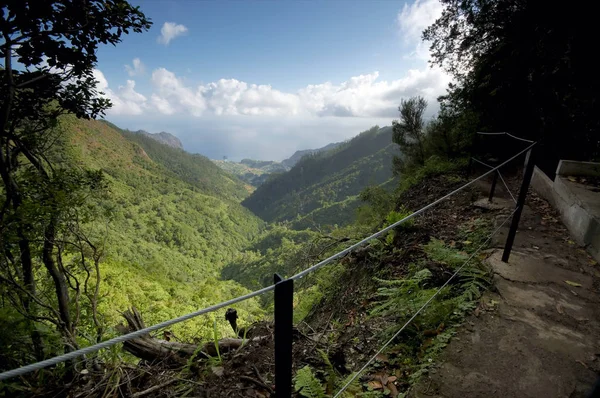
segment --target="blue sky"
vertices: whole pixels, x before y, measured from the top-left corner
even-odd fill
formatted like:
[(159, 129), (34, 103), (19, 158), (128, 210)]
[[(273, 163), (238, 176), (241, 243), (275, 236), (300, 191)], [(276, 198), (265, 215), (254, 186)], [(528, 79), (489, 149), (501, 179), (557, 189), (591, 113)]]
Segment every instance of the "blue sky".
[(427, 65), (427, 45), (420, 42), (420, 32), (440, 14), (441, 7), (437, 0), (419, 0), (415, 2), (373, 1), (259, 1), (134, 1), (155, 24), (144, 34), (130, 34), (116, 47), (105, 46), (100, 49), (96, 75), (100, 87), (114, 103), (106, 118), (125, 128), (172, 132), (179, 137), (187, 150), (215, 158), (226, 155), (231, 159), (252, 158), (282, 160), (296, 150), (320, 146), (351, 137), (375, 124), (386, 125), (395, 117), (400, 99), (419, 94), (430, 99), (430, 114), (436, 110), (435, 98), (443, 92), (449, 80), (443, 72)]

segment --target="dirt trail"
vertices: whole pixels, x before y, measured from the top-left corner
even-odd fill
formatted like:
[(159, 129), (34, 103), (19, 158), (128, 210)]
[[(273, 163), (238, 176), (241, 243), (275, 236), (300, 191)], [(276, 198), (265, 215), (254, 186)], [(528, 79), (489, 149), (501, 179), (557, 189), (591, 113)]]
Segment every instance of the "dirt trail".
[[(600, 309), (599, 305), (600, 268), (586, 252), (574, 244), (567, 231), (547, 203), (533, 195), (524, 210), (511, 259), (507, 265), (500, 260), (508, 228), (503, 229), (495, 238), (495, 249), (487, 260), (494, 271), (495, 292), (489, 292), (484, 296), (478, 309), (466, 321), (440, 358), (437, 366), (411, 390), (411, 397), (449, 398), (480, 397), (584, 397), (594, 382), (600, 369)], [(500, 204), (513, 208), (513, 202), (499, 200)]]

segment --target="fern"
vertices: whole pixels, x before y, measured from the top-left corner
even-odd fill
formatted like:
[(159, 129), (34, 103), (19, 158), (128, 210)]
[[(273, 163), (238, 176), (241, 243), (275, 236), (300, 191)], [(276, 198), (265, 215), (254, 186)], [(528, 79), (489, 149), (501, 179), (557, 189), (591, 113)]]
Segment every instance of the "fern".
[(491, 278), (489, 272), (473, 266), (469, 267), (465, 267), (460, 271), (459, 276), (461, 283), (460, 288), (462, 291), (462, 297), (468, 301), (473, 301), (479, 298), (483, 292), (488, 288), (491, 282)]
[(462, 265), (468, 258), (467, 254), (447, 246), (444, 241), (432, 238), (430, 242), (426, 245), (423, 248), (429, 258), (439, 263), (447, 265), (452, 268), (456, 268)]
[(314, 374), (308, 365), (299, 370), (296, 374), (294, 387), (296, 391), (302, 396), (308, 398), (327, 398), (325, 391), (318, 378)]
[(415, 308), (426, 302), (434, 292), (432, 289), (423, 289), (421, 286), (425, 285), (432, 275), (428, 269), (423, 269), (416, 272), (411, 278), (388, 281), (390, 280), (375, 279), (383, 286), (378, 289), (377, 294), (380, 300), (379, 304), (375, 306), (371, 312), (372, 315), (379, 314), (388, 315), (391, 313), (398, 315), (405, 315), (414, 312)]
[[(362, 390), (358, 377), (351, 382), (351, 383), (341, 395), (341, 397), (346, 398), (354, 397), (358, 395)], [(355, 373), (352, 373), (345, 378), (339, 381), (336, 385), (337, 388), (340, 389), (344, 386), (354, 377)]]

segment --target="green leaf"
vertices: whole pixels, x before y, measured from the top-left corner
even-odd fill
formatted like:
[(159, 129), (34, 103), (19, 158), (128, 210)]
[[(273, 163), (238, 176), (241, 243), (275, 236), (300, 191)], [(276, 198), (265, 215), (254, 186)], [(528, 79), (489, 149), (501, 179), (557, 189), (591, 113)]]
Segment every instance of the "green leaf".
[(298, 370), (295, 378), (295, 382), (294, 386), (296, 391), (302, 396), (308, 398), (325, 398), (326, 396), (325, 391), (321, 383), (314, 374), (308, 365)]

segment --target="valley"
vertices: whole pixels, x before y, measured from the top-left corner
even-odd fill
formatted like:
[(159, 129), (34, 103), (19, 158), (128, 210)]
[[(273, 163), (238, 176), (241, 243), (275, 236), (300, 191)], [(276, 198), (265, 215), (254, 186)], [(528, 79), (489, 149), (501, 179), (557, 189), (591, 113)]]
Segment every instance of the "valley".
[(1, 5), (0, 62), (0, 397), (81, 398), (228, 397), (271, 398), (564, 397), (580, 398), (600, 395), (598, 348), (598, 216), (587, 211), (599, 202), (600, 154), (597, 81), (583, 38), (593, 37), (594, 24), (582, 20), (591, 10), (530, 2), (423, 0), (400, 2), (206, 2), (132, 2), (125, 0), (9, 0)]

